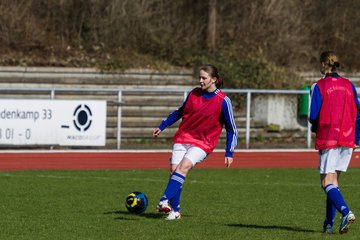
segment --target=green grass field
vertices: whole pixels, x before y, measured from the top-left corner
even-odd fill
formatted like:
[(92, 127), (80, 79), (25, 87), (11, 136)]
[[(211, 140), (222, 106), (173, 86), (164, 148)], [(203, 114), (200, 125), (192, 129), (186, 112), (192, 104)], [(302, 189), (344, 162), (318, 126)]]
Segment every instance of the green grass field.
[[(149, 170), (69, 171), (30, 171), (0, 172), (0, 239), (156, 239), (360, 239), (360, 222), (355, 222), (347, 234), (342, 235), (338, 234), (328, 235), (321, 233), (324, 216), (325, 195), (320, 187), (317, 169), (193, 169), (187, 179), (184, 186), (182, 198), (182, 219), (178, 221), (164, 221), (165, 215), (156, 213), (154, 209), (167, 183), (168, 170)], [(353, 212), (360, 214), (360, 169), (353, 168), (341, 177), (341, 190)], [(139, 216), (129, 214), (124, 205), (126, 195), (135, 190), (142, 191), (148, 196), (149, 206), (145, 213)], [(337, 215), (336, 230), (340, 219)]]

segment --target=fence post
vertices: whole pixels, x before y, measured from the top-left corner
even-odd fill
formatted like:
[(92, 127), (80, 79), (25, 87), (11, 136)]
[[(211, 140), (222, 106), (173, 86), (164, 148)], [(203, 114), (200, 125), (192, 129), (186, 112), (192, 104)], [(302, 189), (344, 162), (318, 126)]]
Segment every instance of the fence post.
[[(307, 121), (307, 148), (311, 148), (311, 136), (312, 134), (311, 129), (311, 125), (309, 121)], [(309, 97), (308, 103), (309, 101), (308, 107), (310, 111), (311, 102), (311, 98), (310, 94), (308, 94), (308, 99)]]
[(251, 99), (251, 92), (249, 91), (247, 92), (246, 113), (246, 149), (248, 149), (250, 144), (250, 115)]
[(185, 100), (186, 99), (188, 94), (187, 91), (184, 91), (184, 102)]
[(50, 99), (53, 99), (51, 100), (55, 99), (55, 90), (51, 90), (50, 95)]
[[(120, 149), (121, 147), (121, 129), (122, 113), (122, 105), (120, 104), (118, 105), (117, 114), (117, 149)], [(118, 102), (121, 103), (122, 101), (122, 91), (119, 91), (118, 94)]]

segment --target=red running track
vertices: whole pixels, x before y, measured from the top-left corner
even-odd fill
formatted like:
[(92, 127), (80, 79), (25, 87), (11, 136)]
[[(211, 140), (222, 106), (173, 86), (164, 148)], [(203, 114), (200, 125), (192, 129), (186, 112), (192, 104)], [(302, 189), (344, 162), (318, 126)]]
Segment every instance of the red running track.
[[(153, 169), (168, 168), (169, 164), (170, 152), (49, 152), (6, 152), (0, 153), (0, 170), (21, 170), (44, 169), (79, 169), (84, 170), (107, 169)], [(317, 152), (313, 151), (270, 151), (266, 152), (262, 151), (243, 151), (234, 153), (234, 162), (231, 167), (234, 168), (317, 168), (318, 156)], [(197, 166), (197, 168), (225, 168), (224, 163), (224, 152), (214, 152), (202, 163)], [(360, 153), (355, 152), (349, 167), (360, 167)]]

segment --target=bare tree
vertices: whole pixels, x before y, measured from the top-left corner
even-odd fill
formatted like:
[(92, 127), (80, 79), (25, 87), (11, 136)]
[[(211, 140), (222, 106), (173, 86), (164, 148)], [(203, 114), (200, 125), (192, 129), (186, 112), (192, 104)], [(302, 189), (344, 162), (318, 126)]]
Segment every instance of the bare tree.
[(328, 0), (325, 8), (323, 1), (303, 0), (221, 0), (196, 1), (192, 0), (77, 0), (1, 0), (0, 5), (0, 53), (9, 52), (20, 55), (41, 54), (44, 59), (43, 65), (51, 57), (68, 58), (69, 55), (77, 53), (66, 49), (81, 51), (78, 63), (80, 65), (85, 62), (86, 56), (90, 55), (102, 62), (104, 56), (120, 56), (123, 50), (136, 54), (144, 55), (182, 65), (191, 64), (197, 56), (201, 57), (207, 54), (226, 54), (241, 60), (260, 53), (275, 65), (305, 70), (312, 67), (320, 50), (331, 49), (339, 52), (346, 69), (360, 69), (360, 64), (357, 60), (360, 51), (357, 46), (360, 39), (360, 30), (357, 26), (360, 16), (357, 11), (360, 5), (358, 0), (339, 1), (335, 0)]
[(217, 18), (217, 0), (209, 0), (209, 7), (208, 21), (208, 25), (207, 44), (209, 50), (213, 51), (215, 50), (216, 42), (216, 36)]

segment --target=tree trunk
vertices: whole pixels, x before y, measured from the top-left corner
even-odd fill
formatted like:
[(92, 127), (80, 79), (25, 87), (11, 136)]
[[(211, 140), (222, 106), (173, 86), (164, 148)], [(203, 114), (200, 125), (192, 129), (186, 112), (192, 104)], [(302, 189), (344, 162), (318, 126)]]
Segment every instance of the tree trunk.
[(216, 42), (216, 29), (217, 11), (217, 0), (209, 0), (209, 5), (208, 12), (209, 10), (208, 17), (208, 27), (207, 42), (207, 46), (210, 51), (211, 51), (215, 50)]

